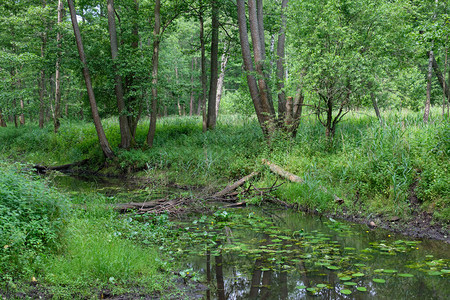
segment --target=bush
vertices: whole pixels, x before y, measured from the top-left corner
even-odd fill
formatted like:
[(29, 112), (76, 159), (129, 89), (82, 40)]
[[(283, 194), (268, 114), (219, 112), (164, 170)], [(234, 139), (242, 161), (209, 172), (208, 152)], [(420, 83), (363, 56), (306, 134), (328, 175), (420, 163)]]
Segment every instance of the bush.
[(38, 269), (43, 256), (48, 253), (55, 252), (61, 247), (60, 239), (63, 228), (66, 206), (58, 194), (39, 181), (32, 181), (28, 175), (18, 172), (11, 167), (7, 167), (4, 163), (0, 162), (0, 206), (0, 282), (11, 281), (26, 276), (32, 276)]

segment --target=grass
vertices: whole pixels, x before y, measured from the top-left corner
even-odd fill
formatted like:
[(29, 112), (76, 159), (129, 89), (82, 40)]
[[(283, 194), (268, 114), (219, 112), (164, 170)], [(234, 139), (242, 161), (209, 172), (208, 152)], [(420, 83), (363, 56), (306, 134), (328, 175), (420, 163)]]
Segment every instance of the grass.
[[(146, 243), (139, 243), (131, 235), (125, 236), (121, 234), (125, 227), (131, 232), (131, 228), (125, 226), (130, 221), (121, 217), (108, 205), (115, 200), (98, 194), (79, 194), (69, 196), (49, 187), (45, 181), (22, 171), (26, 166), (17, 164), (11, 165), (0, 161), (0, 245), (0, 296), (19, 297), (24, 294), (33, 298), (36, 294), (29, 282), (34, 281), (40, 284), (36, 287), (56, 299), (84, 299), (95, 298), (104, 289), (113, 294), (133, 293), (149, 295), (157, 294), (171, 287), (170, 281), (171, 275), (167, 271), (172, 265), (167, 262), (168, 258), (161, 255), (154, 241)], [(163, 228), (167, 227), (164, 222), (155, 227), (149, 227), (140, 222), (133, 222), (133, 232), (138, 230), (164, 238)]]
[[(220, 116), (216, 130), (203, 134), (199, 117), (169, 117), (158, 120), (155, 145), (152, 149), (142, 150), (148, 127), (145, 122), (138, 127), (136, 139), (138, 148), (130, 151), (124, 151), (114, 147), (118, 158), (103, 172), (116, 174), (146, 170), (139, 175), (150, 177), (163, 183), (171, 182), (183, 185), (201, 185), (216, 189), (233, 180), (244, 176), (255, 170), (262, 171), (259, 185), (271, 185), (277, 178), (261, 165), (261, 158), (268, 159), (285, 169), (304, 178), (306, 183), (303, 187), (291, 184), (282, 186), (277, 192), (280, 197), (308, 208), (324, 211), (335, 211), (343, 208), (336, 206), (333, 200), (333, 193), (344, 199), (344, 206), (347, 210), (369, 214), (399, 215), (409, 219), (412, 207), (410, 202), (417, 198), (417, 204), (425, 211), (432, 213), (435, 220), (446, 223), (450, 218), (450, 177), (448, 167), (450, 152), (450, 126), (448, 121), (442, 120), (439, 114), (439, 108), (434, 108), (430, 124), (423, 124), (421, 114), (409, 111), (383, 111), (385, 125), (381, 126), (372, 112), (367, 111), (351, 112), (338, 126), (333, 146), (329, 147), (325, 138), (324, 129), (312, 115), (303, 117), (295, 140), (280, 134), (273, 139), (270, 146), (265, 142), (256, 120), (247, 117), (231, 116)], [(102, 157), (92, 124), (70, 121), (64, 121), (60, 133), (54, 135), (49, 127), (41, 131), (32, 124), (19, 129), (9, 128), (0, 130), (0, 147), (4, 153), (13, 158), (47, 164), (60, 164), (88, 158), (101, 162)], [(117, 119), (106, 119), (103, 124), (111, 145), (118, 145), (120, 137)]]

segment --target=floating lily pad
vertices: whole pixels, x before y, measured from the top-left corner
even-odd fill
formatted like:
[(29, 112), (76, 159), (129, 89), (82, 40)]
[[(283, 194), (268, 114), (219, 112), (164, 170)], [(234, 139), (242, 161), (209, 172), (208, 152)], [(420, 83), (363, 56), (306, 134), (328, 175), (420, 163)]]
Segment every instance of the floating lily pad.
[(347, 295), (352, 294), (352, 292), (348, 289), (344, 289), (340, 291), (341, 293)]
[(357, 285), (357, 283), (348, 281), (344, 282), (344, 285), (348, 285), (353, 286)]
[(444, 269), (442, 269), (441, 272), (445, 274), (449, 274), (450, 272), (450, 270)]
[(414, 277), (414, 275), (413, 274), (405, 273), (399, 273), (398, 276), (401, 277)]
[(345, 281), (353, 279), (351, 278), (353, 277), (346, 276), (345, 277), (341, 277), (340, 280)]
[(327, 266), (325, 267), (331, 270), (336, 270), (341, 269), (339, 267), (330, 265), (331, 266)]
[(357, 277), (362, 277), (366, 275), (364, 274), (359, 272), (357, 273), (352, 274), (352, 276)]
[(373, 282), (380, 283), (385, 283), (385, 280), (383, 279), (378, 278), (374, 278), (373, 281)]
[(360, 263), (356, 263), (358, 264), (354, 264), (354, 266), (360, 267), (364, 267), (367, 265)]
[(312, 293), (315, 293), (316, 291), (316, 289), (314, 288), (307, 288), (306, 290)]
[(295, 288), (300, 289), (304, 289), (307, 287), (303, 285), (300, 285)]
[(395, 273), (398, 271), (396, 270), (390, 269), (386, 269), (382, 272), (387, 273)]
[(368, 290), (364, 287), (358, 287), (356, 288), (358, 291), (365, 292)]
[(317, 284), (318, 289), (319, 288), (324, 288), (328, 286), (325, 284)]

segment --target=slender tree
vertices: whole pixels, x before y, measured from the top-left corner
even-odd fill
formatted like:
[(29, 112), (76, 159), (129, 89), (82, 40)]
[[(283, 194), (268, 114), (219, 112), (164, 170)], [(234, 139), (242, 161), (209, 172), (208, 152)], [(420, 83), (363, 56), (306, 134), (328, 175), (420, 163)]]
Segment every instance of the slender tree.
[(151, 109), (150, 122), (149, 129), (146, 142), (148, 147), (153, 147), (153, 143), (155, 135), (156, 129), (156, 125), (158, 101), (157, 87), (158, 81), (158, 66), (159, 56), (160, 34), (161, 29), (160, 6), (160, 0), (155, 0), (154, 17), (155, 21), (154, 25), (153, 38), (154, 38), (153, 43), (152, 68), (152, 88)]
[(210, 85), (208, 101), (207, 129), (214, 129), (216, 125), (216, 120), (217, 116), (216, 111), (216, 102), (218, 79), (218, 54), (219, 32), (219, 8), (217, 0), (212, 0), (212, 32), (211, 49), (211, 53), (210, 60), (211, 58), (210, 79)]
[(82, 68), (83, 75), (85, 82), (91, 109), (93, 119), (99, 141), (102, 151), (106, 158), (113, 158), (114, 154), (107, 139), (102, 125), (97, 106), (93, 89), (83, 45), (77, 19), (77, 17), (74, 5), (73, 0), (68, 0), (68, 4), (73, 28), (77, 46), (80, 59), (83, 67)]
[(115, 92), (119, 116), (119, 123), (121, 136), (121, 140), (120, 147), (125, 149), (129, 149), (131, 145), (131, 134), (127, 117), (125, 114), (125, 109), (124, 94), (122, 82), (122, 78), (119, 73), (117, 69), (118, 49), (118, 44), (116, 27), (115, 16), (114, 0), (107, 0), (108, 22), (108, 27), (110, 39), (110, 44), (112, 60), (113, 60), (115, 76), (114, 75), (115, 83)]
[[(60, 30), (58, 29), (56, 41), (57, 41), (57, 49), (58, 47), (56, 63), (55, 80), (55, 105), (53, 113), (54, 128), (54, 132), (57, 133), (60, 126), (59, 116), (60, 118), (60, 113), (61, 91), (61, 74), (60, 70), (61, 56), (61, 40), (62, 36)], [(63, 20), (63, 4), (62, 0), (58, 0), (58, 25), (62, 24)]]

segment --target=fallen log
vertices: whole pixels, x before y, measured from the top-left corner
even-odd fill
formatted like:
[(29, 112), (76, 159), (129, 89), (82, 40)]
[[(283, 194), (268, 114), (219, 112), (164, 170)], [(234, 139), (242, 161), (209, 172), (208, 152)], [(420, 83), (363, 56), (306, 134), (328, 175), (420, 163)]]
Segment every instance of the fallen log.
[[(287, 179), (292, 182), (299, 183), (304, 183), (304, 180), (298, 176), (282, 169), (282, 168), (265, 159), (262, 159), (262, 162), (267, 165), (268, 165), (271, 171), (284, 178)], [(336, 202), (336, 203), (341, 204), (343, 203), (343, 199), (342, 199), (334, 194), (333, 193), (333, 197)], [(328, 193), (328, 191), (325, 187), (319, 186), (320, 189), (326, 193)]]
[(67, 172), (71, 170), (72, 168), (81, 166), (85, 165), (89, 162), (89, 158), (81, 161), (73, 163), (56, 166), (43, 166), (38, 164), (33, 166), (37, 173), (42, 174), (44, 174), (49, 171), (54, 171)]
[(240, 179), (231, 185), (228, 186), (222, 190), (212, 195), (212, 198), (219, 198), (224, 196), (228, 194), (244, 184), (246, 182), (257, 175), (258, 175), (258, 172), (252, 172), (252, 173)]
[(262, 159), (262, 162), (267, 165), (268, 165), (271, 171), (279, 175), (280, 176), (289, 180), (292, 182), (302, 183), (304, 182), (303, 179), (296, 175), (284, 170), (280, 167), (276, 165), (265, 159)]

